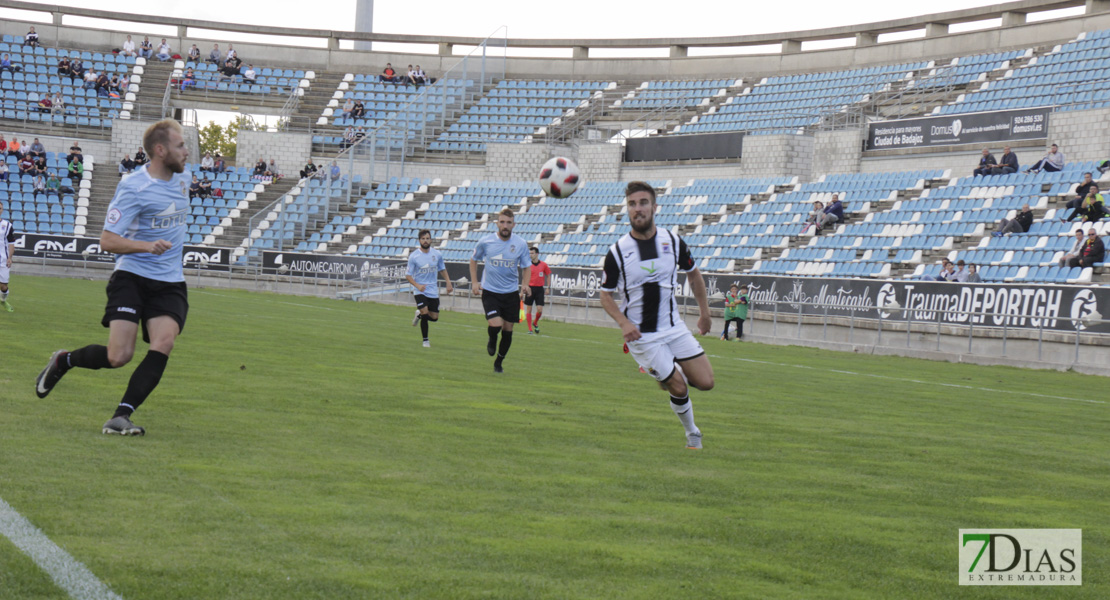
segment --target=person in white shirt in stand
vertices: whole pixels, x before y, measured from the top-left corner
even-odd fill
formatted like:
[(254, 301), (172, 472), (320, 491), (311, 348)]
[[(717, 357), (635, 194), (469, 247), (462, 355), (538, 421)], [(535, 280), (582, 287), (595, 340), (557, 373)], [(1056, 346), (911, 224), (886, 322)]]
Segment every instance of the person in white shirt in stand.
[(257, 75), (256, 71), (253, 69), (253, 65), (248, 65), (248, 69), (242, 74), (243, 78), (246, 83), (254, 84), (256, 83)]
[(131, 35), (127, 35), (126, 41), (123, 43), (122, 48), (120, 54), (124, 56), (137, 56), (135, 49), (135, 44), (133, 40)]
[(225, 61), (235, 59), (237, 56), (237, 52), (233, 49), (233, 45), (229, 43), (226, 55)]
[(163, 38), (161, 43), (159, 46), (156, 56), (160, 61), (164, 62), (169, 60), (171, 56), (171, 47), (167, 42), (165, 38)]

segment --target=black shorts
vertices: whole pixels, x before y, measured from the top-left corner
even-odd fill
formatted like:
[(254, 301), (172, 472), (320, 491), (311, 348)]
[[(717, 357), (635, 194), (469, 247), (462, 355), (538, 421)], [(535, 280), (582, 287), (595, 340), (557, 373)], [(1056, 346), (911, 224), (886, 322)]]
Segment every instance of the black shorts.
[(537, 305), (541, 307), (545, 305), (545, 288), (542, 286), (530, 286), (531, 293), (527, 296), (524, 299), (525, 304), (529, 306)]
[(503, 293), (499, 293), (482, 290), (482, 300), (483, 306), (487, 320), (492, 318), (499, 317), (505, 322), (514, 323), (520, 323), (520, 294), (517, 292)]
[(146, 323), (155, 316), (170, 316), (177, 322), (180, 331), (183, 331), (188, 311), (187, 289), (185, 282), (165, 282), (151, 279), (126, 271), (117, 270), (111, 275), (106, 290), (108, 299), (102, 323), (103, 327), (108, 327), (111, 321), (119, 319), (141, 324), (144, 343), (150, 341)]
[(418, 309), (427, 308), (430, 313), (439, 313), (440, 300), (438, 297), (432, 298), (427, 297), (421, 294), (415, 294), (414, 298)]

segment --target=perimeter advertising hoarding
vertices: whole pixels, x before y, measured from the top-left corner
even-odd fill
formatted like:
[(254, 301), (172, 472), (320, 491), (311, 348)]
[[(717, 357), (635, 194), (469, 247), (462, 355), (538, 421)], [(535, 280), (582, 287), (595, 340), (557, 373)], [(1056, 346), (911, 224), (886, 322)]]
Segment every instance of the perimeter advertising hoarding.
[[(16, 256), (75, 261), (87, 261), (103, 263), (114, 263), (116, 258), (115, 254), (100, 250), (99, 239), (70, 236), (22, 233), (17, 234), (15, 244)], [(198, 263), (207, 260), (207, 268), (211, 270), (228, 271), (230, 263), (230, 248), (203, 247), (184, 245), (183, 261), (184, 267), (196, 267)]]
[(1049, 116), (1052, 108), (1041, 107), (1029, 109), (961, 114), (901, 120), (873, 122), (868, 125), (867, 150), (899, 149), (962, 144), (999, 144), (1012, 141), (1047, 138)]
[(336, 255), (326, 255), (265, 251), (263, 255), (263, 272), (267, 274), (279, 274), (297, 277), (311, 277), (316, 278), (354, 280), (369, 277), (380, 277), (394, 279), (404, 278), (407, 261), (400, 259), (389, 259)]

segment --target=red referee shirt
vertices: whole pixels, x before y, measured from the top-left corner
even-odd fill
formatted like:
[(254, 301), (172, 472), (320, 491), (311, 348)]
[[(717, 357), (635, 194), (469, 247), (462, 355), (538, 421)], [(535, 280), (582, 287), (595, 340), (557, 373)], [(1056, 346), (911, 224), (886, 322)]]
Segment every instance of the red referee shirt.
[(547, 264), (543, 261), (532, 264), (531, 269), (530, 286), (537, 287), (541, 287), (545, 285), (545, 275), (550, 275), (551, 271)]

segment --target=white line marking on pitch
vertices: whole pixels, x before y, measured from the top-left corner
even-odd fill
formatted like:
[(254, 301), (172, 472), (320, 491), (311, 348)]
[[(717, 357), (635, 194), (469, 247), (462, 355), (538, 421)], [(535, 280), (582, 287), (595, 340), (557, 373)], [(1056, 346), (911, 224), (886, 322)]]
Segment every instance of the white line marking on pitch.
[(103, 583), (84, 565), (75, 559), (54, 543), (41, 531), (0, 498), (0, 536), (6, 537), (19, 549), (25, 553), (63, 589), (72, 597), (78, 600), (123, 600), (120, 596), (114, 593)]

